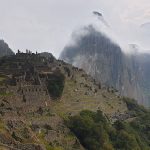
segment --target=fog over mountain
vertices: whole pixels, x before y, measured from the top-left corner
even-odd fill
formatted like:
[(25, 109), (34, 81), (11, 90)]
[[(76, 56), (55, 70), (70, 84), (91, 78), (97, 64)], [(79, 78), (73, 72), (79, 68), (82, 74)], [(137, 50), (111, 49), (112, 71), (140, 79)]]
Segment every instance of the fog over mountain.
[(18, 49), (25, 51), (27, 48), (35, 52), (37, 50), (40, 52), (47, 51), (53, 53), (57, 57), (58, 57), (62, 49), (66, 44), (70, 38), (72, 31), (79, 28), (84, 25), (93, 24), (97, 23), (97, 18), (93, 16), (92, 12), (95, 11), (102, 13), (103, 18), (101, 17), (100, 19), (104, 19), (113, 31), (118, 39), (125, 45), (127, 45), (131, 43), (135, 43), (141, 46), (145, 50), (150, 49), (150, 44), (149, 39), (146, 32), (141, 29), (141, 25), (150, 21), (149, 11), (150, 9), (150, 4), (149, 0), (99, 0), (87, 0), (43, 0), (45, 1), (37, 0), (12, 0), (14, 1), (6, 0), (0, 0), (0, 18), (1, 22), (0, 31), (0, 37), (7, 41), (12, 49), (13, 49), (16, 53)]
[(0, 0), (0, 150), (150, 150), (150, 0), (42, 0)]
[(150, 22), (148, 22), (143, 24), (142, 23), (141, 28), (142, 32), (146, 35), (147, 35), (147, 39), (150, 34)]
[(141, 28), (148, 29), (150, 30), (150, 22), (148, 22), (143, 24), (142, 23)]
[[(149, 97), (150, 87), (150, 82), (149, 77), (150, 73), (149, 69), (150, 61), (150, 54), (139, 53), (140, 49), (138, 45), (134, 44), (130, 44), (127, 49), (130, 49), (130, 53), (125, 53), (119, 44), (114, 41), (109, 36), (107, 31), (107, 34), (96, 29), (93, 25), (89, 25), (84, 27), (78, 31), (74, 32), (72, 38), (73, 42), (67, 45), (64, 49), (60, 57), (62, 59), (65, 61), (85, 70), (89, 74), (93, 76), (96, 80), (100, 81), (103, 85), (112, 86), (119, 90), (122, 95), (130, 97), (135, 99), (141, 104), (146, 106), (150, 105)], [(81, 33), (83, 34), (76, 34)]]

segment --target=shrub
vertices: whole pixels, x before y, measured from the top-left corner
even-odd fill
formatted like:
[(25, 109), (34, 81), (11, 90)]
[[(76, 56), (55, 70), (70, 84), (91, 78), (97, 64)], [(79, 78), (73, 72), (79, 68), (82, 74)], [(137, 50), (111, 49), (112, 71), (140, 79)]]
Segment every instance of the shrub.
[(55, 73), (57, 74), (49, 75), (49, 78), (47, 82), (47, 87), (50, 95), (55, 99), (56, 98), (60, 98), (62, 94), (64, 87), (64, 83), (65, 79), (64, 75), (60, 73)]
[(148, 112), (141, 116), (137, 117), (138, 118), (132, 121), (133, 122), (116, 121), (113, 125), (109, 122), (107, 120), (101, 111), (93, 112), (87, 110), (83, 110), (79, 115), (70, 117), (68, 121), (66, 122), (68, 127), (70, 128), (73, 133), (77, 136), (80, 141), (81, 144), (88, 150), (112, 150), (116, 149), (121, 150), (148, 150), (150, 146), (150, 115)]

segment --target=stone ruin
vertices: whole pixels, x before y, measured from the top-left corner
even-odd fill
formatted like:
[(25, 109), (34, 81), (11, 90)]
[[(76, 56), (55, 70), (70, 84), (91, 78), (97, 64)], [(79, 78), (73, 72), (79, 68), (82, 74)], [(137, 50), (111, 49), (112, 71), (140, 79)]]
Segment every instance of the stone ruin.
[(18, 97), (20, 97), (21, 101), (25, 103), (30, 105), (32, 103), (40, 105), (43, 103), (46, 105), (50, 103), (51, 97), (48, 91), (46, 83), (46, 78), (48, 73), (50, 73), (50, 69), (47, 64), (48, 63), (46, 58), (42, 57), (37, 54), (38, 53), (34, 54), (30, 51), (27, 51), (27, 53), (21, 53), (19, 50), (18, 53), (14, 56), (10, 56), (12, 57), (5, 58), (5, 61), (1, 60), (0, 70), (0, 74), (5, 74), (8, 78), (7, 82), (5, 86), (0, 88), (1, 92), (5, 92), (7, 91), (10, 93), (12, 93)]

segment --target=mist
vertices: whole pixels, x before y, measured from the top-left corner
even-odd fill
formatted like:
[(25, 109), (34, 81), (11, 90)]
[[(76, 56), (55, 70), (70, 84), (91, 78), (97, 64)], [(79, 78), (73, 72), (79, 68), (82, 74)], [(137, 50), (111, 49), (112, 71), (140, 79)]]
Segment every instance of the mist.
[[(16, 53), (19, 48), (22, 51), (29, 49), (34, 52), (36, 51), (41, 52), (46, 51), (52, 53), (58, 58), (62, 50), (67, 44), (71, 40), (72, 32), (90, 24), (92, 24), (106, 34), (112, 39), (119, 44), (124, 47), (129, 44), (136, 44), (140, 46), (142, 50), (140, 51), (149, 51), (150, 47), (149, 39), (146, 31), (150, 32), (149, 27), (140, 28), (142, 27), (140, 26), (150, 21), (150, 4), (149, 0), (120, 0), (91, 0), (93, 1), (87, 0), (43, 0), (45, 1), (37, 0), (12, 0), (14, 1), (6, 0), (0, 0), (1, 3), (0, 8), (0, 19), (1, 23), (0, 30), (0, 38), (5, 40), (9, 45)], [(93, 15), (92, 11), (99, 11), (103, 16), (104, 21), (108, 24), (110, 28), (106, 27), (103, 22), (103, 26), (98, 19)], [(125, 52), (128, 49), (124, 48)]]

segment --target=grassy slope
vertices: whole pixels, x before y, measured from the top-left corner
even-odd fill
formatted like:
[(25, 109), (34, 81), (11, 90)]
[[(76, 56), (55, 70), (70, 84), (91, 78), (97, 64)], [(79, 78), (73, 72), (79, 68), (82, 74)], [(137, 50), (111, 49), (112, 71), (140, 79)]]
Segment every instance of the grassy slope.
[[(71, 114), (76, 114), (80, 112), (81, 110), (88, 109), (94, 111), (98, 110), (96, 109), (101, 109), (104, 113), (108, 114), (112, 114), (118, 112), (122, 113), (126, 111), (127, 111), (127, 109), (126, 105), (118, 96), (111, 92), (107, 92), (107, 90), (98, 90), (97, 93), (95, 93), (88, 89), (85, 85), (96, 88), (95, 87), (95, 86), (93, 83), (93, 82), (87, 80), (80, 74), (76, 74), (75, 77), (75, 79), (71, 79), (67, 78), (65, 83), (65, 87), (62, 96), (61, 101), (52, 103), (52, 107), (56, 113), (57, 113), (63, 116), (70, 113)], [(83, 84), (80, 88), (80, 83), (83, 83), (84, 85)], [(88, 95), (86, 94), (84, 93), (88, 93)]]

